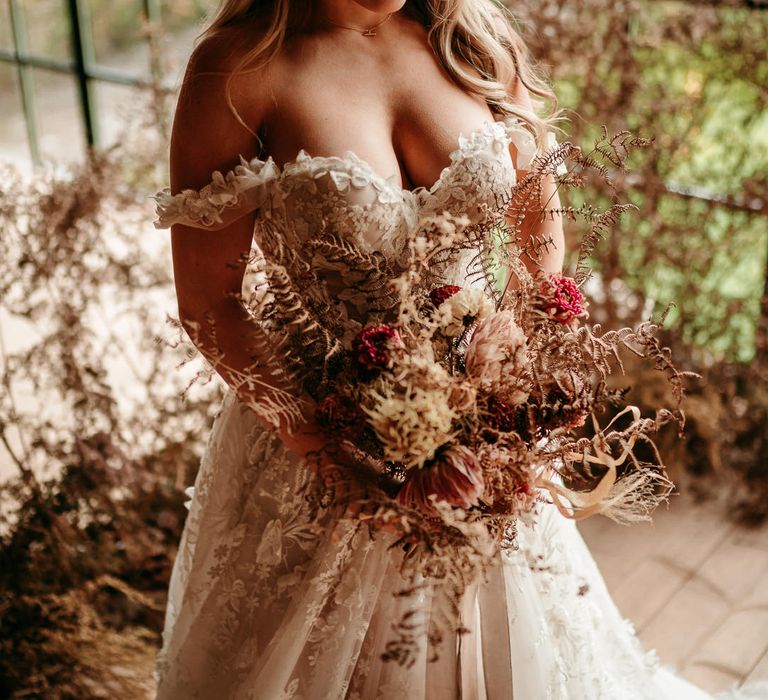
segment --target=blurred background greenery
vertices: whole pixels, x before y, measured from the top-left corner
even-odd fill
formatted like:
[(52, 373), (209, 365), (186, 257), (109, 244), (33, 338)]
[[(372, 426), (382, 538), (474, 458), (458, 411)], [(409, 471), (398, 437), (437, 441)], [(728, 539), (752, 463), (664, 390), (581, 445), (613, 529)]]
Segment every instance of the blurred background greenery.
[[(184, 519), (183, 488), (193, 478), (221, 390), (215, 382), (198, 384), (181, 396), (200, 368), (187, 362), (189, 349), (164, 322), (174, 305), (167, 236), (153, 231), (151, 194), (165, 183), (169, 125), (176, 91), (194, 39), (212, 2), (200, 0), (0, 0), (0, 384), (0, 697), (139, 697), (148, 692), (171, 564)], [(594, 252), (595, 274), (588, 287), (592, 320), (613, 327), (656, 317), (674, 300), (664, 334), (678, 365), (703, 375), (689, 391), (687, 436), (661, 435), (664, 457), (680, 487), (720, 501), (728, 515), (753, 524), (768, 516), (768, 237), (768, 6), (760, 0), (695, 2), (655, 0), (510, 0), (509, 4), (535, 57), (548, 71), (571, 120), (559, 136), (589, 150), (604, 125), (611, 134), (626, 128), (655, 142), (632, 157), (629, 173), (612, 173), (616, 194), (595, 181), (565, 193), (566, 204), (605, 207), (614, 196), (637, 205)], [(662, 401), (663, 381), (628, 362), (626, 384), (633, 386), (627, 400), (650, 408)], [(587, 229), (579, 220), (566, 227), (570, 251)]]

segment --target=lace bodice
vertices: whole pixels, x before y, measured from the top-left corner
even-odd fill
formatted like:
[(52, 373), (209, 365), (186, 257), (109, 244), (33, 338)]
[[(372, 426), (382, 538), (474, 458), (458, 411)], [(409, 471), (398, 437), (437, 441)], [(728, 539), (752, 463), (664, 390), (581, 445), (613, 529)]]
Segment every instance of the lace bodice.
[[(460, 136), (448, 163), (433, 186), (405, 189), (392, 178), (385, 178), (350, 150), (340, 156), (312, 156), (303, 150), (281, 169), (272, 158), (245, 160), (225, 174), (214, 171), (212, 181), (200, 190), (185, 190), (174, 195), (167, 188), (157, 193), (157, 229), (177, 224), (216, 230), (251, 212), (257, 211), (250, 261), (243, 282), (243, 300), (256, 317), (268, 306), (270, 284), (263, 273), (267, 262), (285, 272), (293, 287), (312, 299), (311, 307), (324, 310), (325, 320), (346, 337), (370, 319), (367, 306), (351, 291), (349, 272), (318, 250), (329, 239), (348, 241), (365, 254), (379, 255), (393, 275), (402, 267), (408, 252), (406, 243), (424, 219), (444, 213), (463, 217), (477, 227), (503, 211), (519, 171), (528, 168), (537, 151), (532, 135), (517, 118), (506, 117), (497, 121), (487, 122), (467, 136)], [(439, 270), (439, 276), (447, 283), (463, 284), (473, 278), (470, 269), (478, 251), (468, 250)]]
[[(375, 172), (371, 166), (350, 151), (340, 156), (312, 156), (303, 150), (281, 169), (272, 158), (245, 160), (225, 174), (215, 171), (211, 182), (200, 190), (185, 190), (173, 196), (167, 187), (156, 194), (157, 210), (156, 228), (165, 228), (178, 223), (199, 228), (218, 229), (255, 210), (259, 211), (257, 226), (268, 224), (280, 231), (288, 245), (299, 245), (316, 236), (331, 232), (350, 237), (365, 250), (378, 250), (388, 257), (397, 257), (406, 232), (416, 226), (420, 217), (443, 211), (467, 216), (476, 224), (498, 205), (500, 199), (515, 183), (516, 169), (523, 170), (530, 164), (536, 150), (533, 138), (517, 119), (507, 117), (501, 121), (487, 122), (467, 137), (461, 136), (448, 164), (432, 187), (409, 190)], [(509, 145), (514, 145), (517, 163), (513, 163)]]

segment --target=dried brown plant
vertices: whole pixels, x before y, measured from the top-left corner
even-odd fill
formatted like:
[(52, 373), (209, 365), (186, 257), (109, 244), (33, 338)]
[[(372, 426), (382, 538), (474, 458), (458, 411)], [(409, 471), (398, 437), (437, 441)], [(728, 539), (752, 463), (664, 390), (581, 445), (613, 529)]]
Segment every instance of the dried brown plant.
[[(197, 375), (211, 377), (205, 367), (182, 375), (172, 369), (191, 353), (188, 343), (171, 350), (153, 340), (163, 331), (154, 311), (174, 308), (166, 257), (154, 254), (155, 233), (147, 233), (152, 214), (144, 198), (166, 179), (157, 164), (165, 161), (168, 104), (158, 88), (149, 109), (152, 124), (141, 123), (123, 147), (95, 154), (81, 167), (65, 172), (37, 172), (32, 182), (7, 167), (0, 174), (0, 328), (3, 332), (0, 434), (3, 468), (14, 470), (3, 487), (0, 526), (0, 694), (11, 697), (137, 697), (159, 632), (164, 591), (184, 515), (181, 495), (203, 447), (217, 388), (195, 382), (182, 403), (180, 392)], [(695, 484), (708, 475), (737, 498), (746, 519), (764, 517), (768, 480), (764, 460), (768, 419), (765, 363), (768, 357), (768, 294), (764, 294), (766, 247), (766, 150), (742, 134), (754, 134), (768, 102), (768, 73), (764, 48), (768, 13), (742, 2), (656, 3), (645, 0), (546, 0), (511, 6), (535, 55), (550, 68), (563, 103), (574, 110), (566, 138), (572, 143), (593, 143), (602, 124), (611, 134), (628, 128), (655, 141), (632, 158), (629, 175), (607, 166), (613, 188), (572, 169), (563, 185), (572, 195), (562, 206), (571, 251), (616, 196), (638, 207), (603, 241), (595, 239), (591, 316), (605, 327), (646, 321), (654, 301), (661, 309), (674, 298), (678, 309), (662, 336), (686, 365), (698, 366), (705, 379), (687, 398), (688, 443), (663, 444), (664, 453), (690, 469)], [(633, 403), (655, 405), (668, 386), (624, 359)], [(733, 288), (734, 271), (745, 270), (757, 282)], [(110, 367), (117, 364), (129, 378), (135, 397)], [(491, 275), (494, 264), (479, 258), (478, 274)], [(534, 260), (546, 242), (534, 239), (529, 252)], [(364, 283), (373, 296), (383, 290), (371, 278)], [(723, 119), (708, 119), (723, 106), (730, 107)], [(625, 389), (613, 388), (618, 403)], [(759, 269), (742, 266), (749, 257)]]
[(0, 341), (0, 461), (4, 480), (0, 488), (0, 691), (4, 697), (138, 697), (148, 693), (171, 565), (184, 519), (181, 486), (187, 483), (199, 459), (217, 395), (216, 387), (195, 387), (183, 401), (182, 392), (190, 378), (174, 370), (191, 351), (188, 343), (171, 350), (156, 337), (166, 332), (164, 310), (173, 308), (172, 283), (163, 238), (150, 235), (151, 207), (145, 194), (162, 176), (156, 166), (165, 147), (162, 129), (134, 122), (119, 146), (93, 155), (86, 163), (69, 169), (39, 168), (32, 175), (4, 166), (0, 186)]

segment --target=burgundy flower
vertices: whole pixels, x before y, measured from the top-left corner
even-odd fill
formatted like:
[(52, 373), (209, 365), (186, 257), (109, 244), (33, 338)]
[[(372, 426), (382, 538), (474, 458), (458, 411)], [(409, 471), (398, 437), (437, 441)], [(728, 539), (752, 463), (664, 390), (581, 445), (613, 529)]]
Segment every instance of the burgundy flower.
[(585, 298), (573, 279), (559, 274), (554, 274), (541, 283), (540, 290), (542, 297), (542, 310), (561, 323), (566, 324), (575, 319), (586, 315)]
[(517, 411), (517, 407), (510, 404), (502, 400), (495, 396), (490, 396), (486, 402), (486, 407), (485, 423), (494, 430), (501, 432), (512, 432), (515, 428)]
[(444, 302), (463, 289), (459, 286), (453, 285), (443, 285), (430, 290), (429, 297), (432, 303), (435, 307), (439, 307)]
[(427, 511), (435, 511), (431, 496), (435, 496), (435, 500), (447, 502), (451, 506), (467, 508), (477, 504), (484, 491), (484, 482), (480, 463), (472, 451), (461, 445), (453, 445), (445, 450), (422, 468), (415, 468), (408, 471), (405, 481), (398, 495), (399, 502), (405, 505)]
[(367, 326), (356, 335), (353, 341), (353, 349), (360, 364), (368, 369), (378, 369), (390, 367), (393, 361), (395, 352), (405, 347), (398, 332), (393, 326), (386, 324)]
[(521, 477), (516, 483), (514, 490), (515, 495), (522, 496), (530, 497), (535, 495), (535, 490), (531, 483), (527, 480)]
[(342, 430), (355, 424), (358, 420), (360, 415), (357, 407), (348, 397), (336, 394), (332, 394), (325, 397), (319, 404), (316, 409), (315, 415), (318, 422), (321, 426), (330, 430)]
[(547, 389), (545, 395), (546, 401), (540, 412), (542, 425), (546, 429), (562, 428), (569, 431), (584, 425), (589, 414), (581, 399), (574, 393), (567, 392), (556, 385)]

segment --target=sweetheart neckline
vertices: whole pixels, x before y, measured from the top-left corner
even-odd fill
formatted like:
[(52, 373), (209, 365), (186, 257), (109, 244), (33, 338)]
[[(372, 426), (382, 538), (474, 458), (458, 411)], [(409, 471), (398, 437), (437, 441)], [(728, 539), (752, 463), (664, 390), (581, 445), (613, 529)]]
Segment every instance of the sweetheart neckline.
[[(222, 221), (221, 215), (225, 209), (237, 207), (243, 193), (258, 188), (266, 197), (268, 183), (275, 183), (280, 190), (286, 177), (295, 174), (302, 175), (301, 165), (310, 165), (305, 175), (316, 178), (326, 175), (332, 178), (340, 191), (351, 187), (372, 187), (380, 193), (386, 193), (397, 201), (420, 207), (440, 198), (441, 187), (458, 165), (485, 152), (490, 146), (496, 153), (505, 152), (512, 168), (523, 169), (535, 158), (537, 148), (534, 137), (521, 120), (513, 115), (504, 115), (500, 119), (486, 120), (465, 136), (463, 132), (458, 135), (455, 147), (449, 155), (449, 161), (432, 185), (410, 189), (392, 181), (395, 175), (384, 177), (369, 163), (350, 150), (335, 156), (313, 156), (305, 149), (300, 149), (295, 158), (278, 167), (273, 157), (245, 159), (241, 153), (239, 164), (225, 173), (220, 170), (213, 171), (211, 180), (200, 189), (185, 188), (173, 195), (168, 185), (152, 197), (156, 202), (155, 228), (168, 228), (176, 222), (209, 229)], [(355, 183), (355, 173), (349, 168), (350, 164), (361, 169), (360, 177), (362, 184)], [(320, 172), (313, 173), (311, 166), (325, 163), (327, 167)], [(516, 147), (516, 158), (512, 157), (509, 148), (510, 144)], [(252, 196), (251, 209), (260, 206)], [(345, 183), (339, 177), (349, 178)], [(359, 206), (370, 207), (373, 203)]]
[[(491, 129), (496, 125), (508, 126), (503, 119), (497, 120), (491, 120), (485, 119), (480, 126), (472, 130), (465, 136), (464, 132), (460, 132), (456, 140), (456, 146), (450, 153), (448, 157), (449, 161), (441, 170), (436, 180), (431, 186), (421, 185), (414, 188), (407, 188), (393, 181), (397, 174), (393, 174), (387, 177), (381, 174), (366, 160), (358, 156), (353, 150), (346, 150), (340, 155), (311, 155), (305, 148), (301, 148), (293, 159), (287, 161), (281, 165), (277, 164), (273, 157), (269, 156), (265, 159), (255, 158), (250, 161), (266, 165), (271, 164), (276, 171), (276, 179), (281, 179), (292, 171), (295, 167), (304, 163), (315, 163), (322, 162), (345, 163), (352, 161), (360, 167), (364, 168), (369, 176), (405, 195), (416, 197), (423, 195), (434, 196), (445, 178), (458, 160), (462, 153), (466, 143), (470, 142)], [(519, 119), (514, 121), (515, 125), (520, 125)]]

